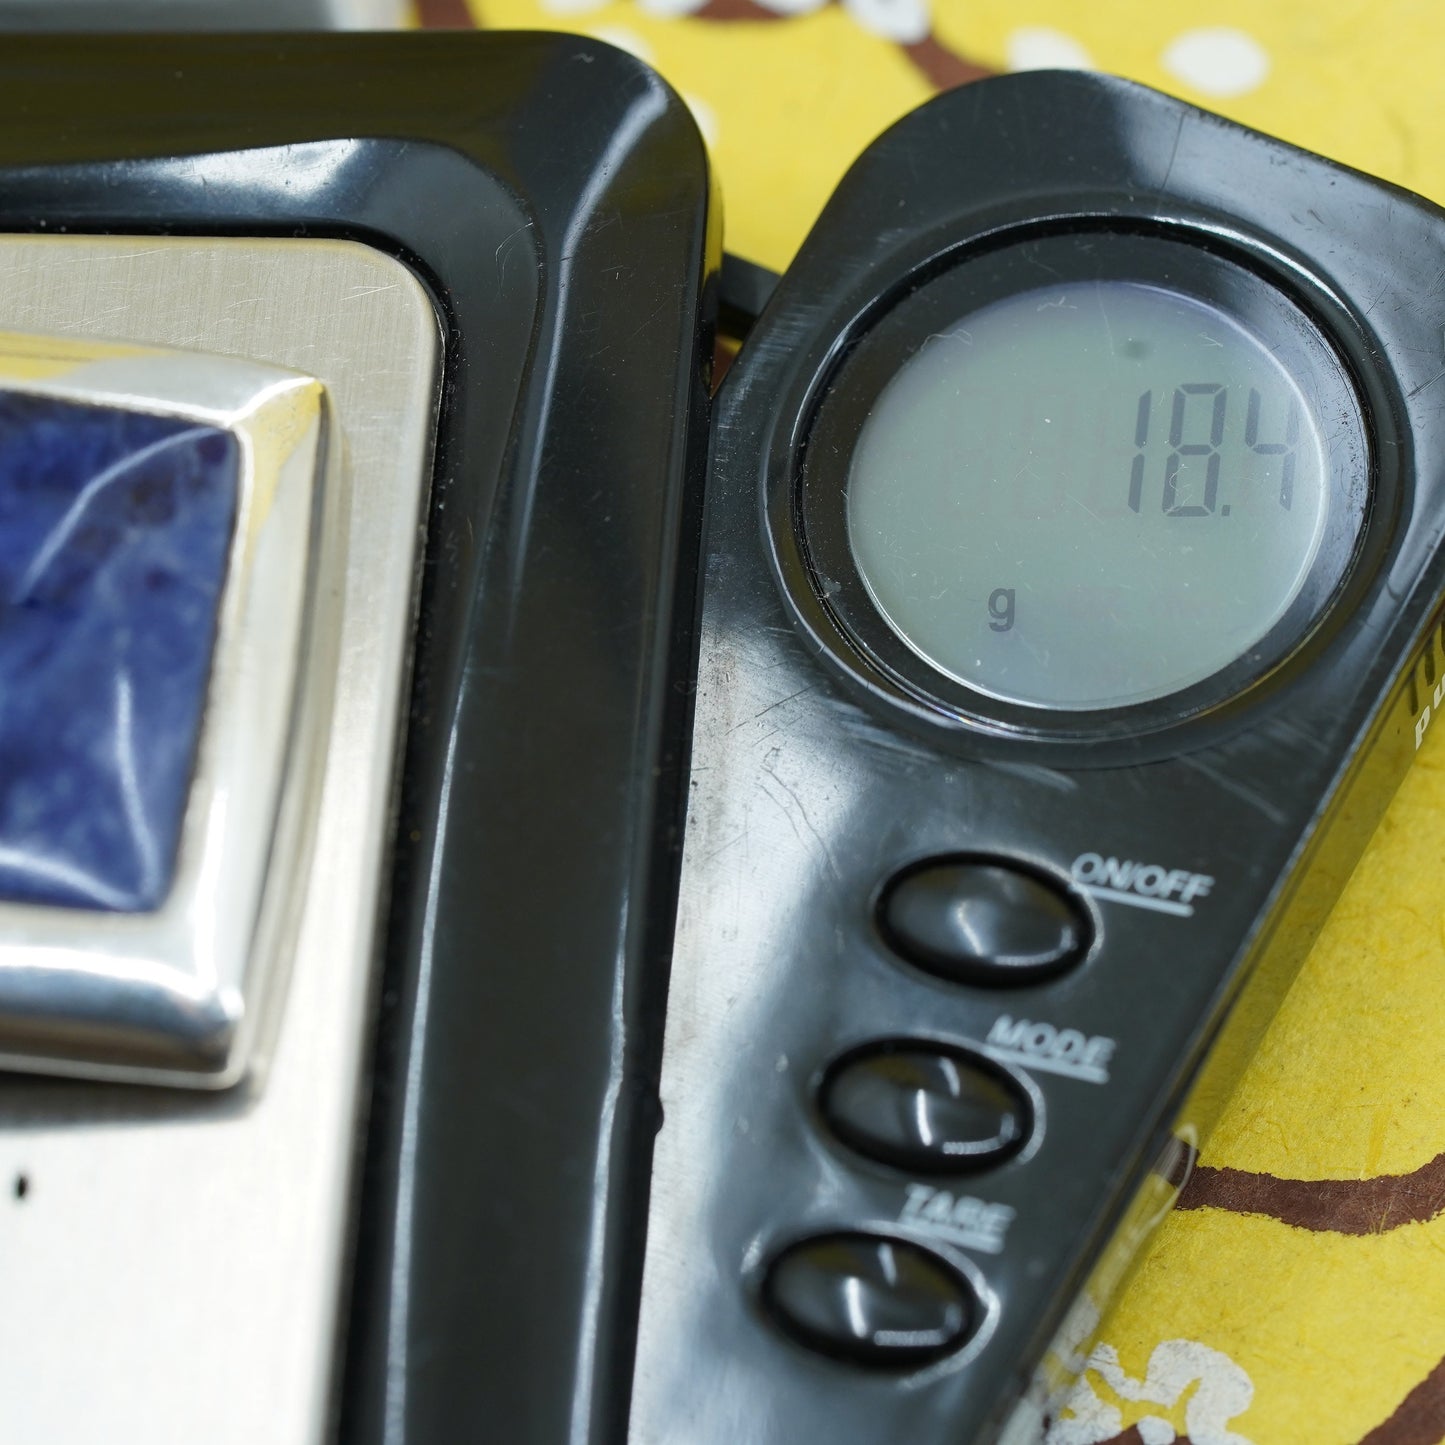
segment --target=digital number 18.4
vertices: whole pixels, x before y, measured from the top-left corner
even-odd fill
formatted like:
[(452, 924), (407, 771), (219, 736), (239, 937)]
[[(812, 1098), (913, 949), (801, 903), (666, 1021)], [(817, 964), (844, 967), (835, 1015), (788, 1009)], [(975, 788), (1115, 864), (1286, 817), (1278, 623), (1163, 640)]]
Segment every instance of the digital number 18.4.
[[(1221, 383), (1194, 382), (1175, 387), (1169, 407), (1168, 457), (1164, 465), (1161, 507), (1166, 515), (1184, 517), (1229, 514), (1229, 505), (1217, 510), (1230, 390)], [(1259, 390), (1250, 387), (1243, 434), (1243, 445), (1252, 454), (1282, 457), (1277, 501), (1283, 510), (1291, 509), (1299, 429), (1297, 398), (1289, 396), (1282, 441), (1260, 440), (1263, 399)], [(1132, 462), (1128, 499), (1129, 509), (1140, 513), (1146, 477), (1147, 451), (1155, 409), (1153, 390), (1141, 394), (1136, 412), (1135, 445), (1138, 450)], [(1204, 469), (1202, 489), (1181, 477), (1186, 458), (1202, 458)]]

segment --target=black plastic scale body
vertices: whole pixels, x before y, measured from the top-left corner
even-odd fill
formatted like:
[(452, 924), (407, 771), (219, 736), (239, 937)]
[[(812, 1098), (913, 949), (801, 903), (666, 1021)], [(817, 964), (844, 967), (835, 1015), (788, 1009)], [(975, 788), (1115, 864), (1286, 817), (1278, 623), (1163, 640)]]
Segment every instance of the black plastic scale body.
[[(772, 300), (719, 395), (713, 426), (691, 800), (674, 955), (629, 1440), (707, 1444), (994, 1440), (1010, 1421), (1024, 1439), (1048, 1406), (1032, 1376), (1079, 1298), (1052, 1370), (1066, 1376), (1111, 1286), (1172, 1191), (1149, 1174), (1182, 1163), (1206, 1118), (1183, 1107), (1202, 1062), (1246, 1056), (1219, 1031), (1247, 977), (1286, 981), (1427, 731), (1440, 674), (1445, 401), (1445, 220), (1420, 200), (1148, 91), (1108, 78), (1055, 74), (986, 82), (934, 101), (883, 136), (849, 173)], [(1353, 396), (1355, 434), (1317, 390), (1335, 504), (1356, 518), (1326, 587), (1301, 617), (1176, 690), (1111, 708), (1034, 707), (939, 677), (868, 615), (884, 584), (867, 594), (837, 537), (839, 493), (860, 487), (856, 403), (890, 384), (868, 376), (958, 338), (924, 294), (974, 272), (979, 307), (1024, 293), (1042, 307), (1120, 277), (1201, 297), (1220, 265), (1285, 298), (1329, 344)], [(1176, 509), (1160, 527), (1225, 527), (1232, 452), (1218, 469), (1222, 383), (1179, 372), (1153, 392), (1158, 445), (1132, 492), (1128, 437), (1110, 526), (1132, 526), (1138, 505)], [(1235, 389), (1238, 455), (1268, 447), (1260, 387)], [(1300, 507), (1299, 473), (1275, 461), (1270, 508)], [(1106, 658), (1121, 615), (1100, 604), (1089, 646)], [(1013, 606), (1006, 556), (989, 603), (1003, 632)], [(959, 306), (966, 345), (982, 346), (988, 317)], [(1299, 439), (1276, 418), (1275, 459)]]
[[(54, 346), (186, 348), (312, 377), (335, 437), (315, 484), (337, 504), (317, 559), (313, 628), (340, 663), (299, 668), (304, 762), (335, 782), (291, 791), (317, 813), (315, 859), (255, 828), (250, 855), (302, 915), (260, 1007), (260, 952), (233, 937), (259, 1047), (216, 1060), (128, 995), (74, 989), (74, 973), (105, 974), (122, 932), (104, 910), (76, 910), (86, 935), (33, 991), (29, 905), (11, 901), (0, 967), (0, 1054), (16, 1070), (0, 1090), (0, 1174), (13, 1182), (6, 1415), (38, 1438), (410, 1441), (616, 1442), (987, 1441), (1000, 1432), (1093, 1271), (1065, 1358), (1168, 1192), (1149, 1185), (1155, 1160), (1187, 1158), (1190, 1080), (1248, 1046), (1219, 1032), (1246, 975), (1284, 981), (1441, 706), (1442, 219), (1417, 200), (1119, 81), (1047, 75), (983, 84), (934, 103), (879, 141), (847, 179), (720, 394), (704, 490), (705, 370), (718, 242), (704, 153), (682, 104), (636, 62), (585, 41), (487, 38), (17, 41), (3, 59), (3, 325)], [(943, 583), (882, 603), (898, 508), (865, 518), (850, 459), (911, 429), (867, 430), (896, 373), (1033, 336), (1076, 285), (1109, 308), (1224, 327), (1228, 368), (1153, 370), (1097, 428), (1117, 454), (1108, 507), (1051, 534), (1053, 548), (1113, 547), (1109, 588), (1048, 615), (1078, 622), (1067, 648), (1036, 646), (1047, 572), (997, 574), (961, 611), (989, 649), (934, 665), (956, 639), (918, 634)], [(1170, 571), (1192, 569), (1174, 528), (1196, 528), (1220, 628), (1189, 626), (1191, 608), (1130, 601), (1119, 539), (1139, 523)], [(707, 535), (686, 854), (677, 896), (678, 825), (693, 678), (695, 533), (706, 490)], [(970, 523), (923, 530), (995, 541), (1008, 486), (986, 501), (935, 494)], [(1071, 707), (1046, 652), (1086, 694), (1098, 668), (1142, 655), (1145, 671)], [(1180, 653), (1110, 645), (1156, 613), (1179, 619)], [(1229, 537), (1293, 560), (1262, 599)], [(1020, 424), (1007, 396), (978, 431), (1004, 457)], [(379, 321), (394, 291), (414, 346), (398, 351)], [(45, 1390), (69, 1353), (85, 1360), (84, 1389)]]
[[(0, 331), (27, 333), (31, 374), (137, 347), (170, 388), (159, 400), (132, 376), (140, 413), (210, 401), (239, 363), (310, 379), (326, 438), (309, 598), (243, 629), (223, 607), (216, 678), (245, 677), (202, 711), (206, 727), (241, 726), (240, 763), (287, 769), (291, 835), (259, 818), (239, 841), (285, 926), (250, 934), (219, 824), (180, 856), (218, 884), (186, 916), (221, 920), (234, 980), (174, 928), (154, 961), (127, 941), (148, 915), (29, 907), (8, 892), (0, 903), (0, 1059), (0, 1140), (7, 1317), (0, 1382), (8, 1438), (166, 1442), (604, 1438), (625, 1412), (646, 1170), (655, 1119), (655, 1039), (673, 887), (695, 561), (712, 337), (704, 317), (721, 252), (705, 152), (685, 106), (641, 63), (601, 43), (554, 35), (16, 37), (0, 57)], [(308, 709), (260, 739), (247, 700), (286, 670), (265, 651), (301, 614), (317, 644), (297, 670)], [(0, 665), (0, 873), (34, 839), (14, 836), (15, 708), (36, 680)], [(17, 493), (12, 426), (6, 433), (0, 643), (14, 637)], [(257, 505), (270, 530), (306, 556), (307, 527)], [(98, 812), (152, 780), (132, 767), (130, 792), (81, 778)], [(130, 535), (165, 524), (166, 479), (149, 499)], [(37, 963), (33, 940), (58, 917), (71, 931)], [(224, 795), (207, 760), (194, 796)], [(102, 367), (94, 393), (109, 404), (119, 385)], [(102, 714), (118, 683), (96, 674)], [(260, 571), (239, 551), (236, 587)], [(284, 593), (273, 562), (261, 602)]]

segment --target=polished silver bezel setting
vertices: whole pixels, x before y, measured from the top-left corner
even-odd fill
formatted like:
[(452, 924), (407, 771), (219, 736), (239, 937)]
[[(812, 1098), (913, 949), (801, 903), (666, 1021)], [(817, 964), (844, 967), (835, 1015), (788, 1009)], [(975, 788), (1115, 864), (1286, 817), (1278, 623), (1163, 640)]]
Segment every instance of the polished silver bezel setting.
[[(335, 627), (308, 628), (325, 452), (323, 387), (311, 377), (238, 358), (3, 333), (0, 337), (0, 383), (5, 389), (74, 403), (174, 417), (224, 430), (236, 440), (239, 463), (236, 513), (217, 614), (212, 658), (193, 771), (169, 890), (159, 909), (140, 913), (0, 903), (0, 1067), (222, 1087), (242, 1075), (266, 983), (275, 974), (285, 887), (301, 871), (306, 763), (304, 747), (293, 757), (308, 631), (322, 645)], [(325, 710), (325, 665), (308, 668), (307, 726), (314, 729)]]

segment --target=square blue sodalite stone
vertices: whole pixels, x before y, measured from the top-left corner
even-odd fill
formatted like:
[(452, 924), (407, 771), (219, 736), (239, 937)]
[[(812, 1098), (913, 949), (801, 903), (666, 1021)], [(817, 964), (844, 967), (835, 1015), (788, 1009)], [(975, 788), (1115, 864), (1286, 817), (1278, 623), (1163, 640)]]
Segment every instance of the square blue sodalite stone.
[(0, 900), (121, 911), (152, 910), (164, 900), (170, 886), (200, 728), (238, 498), (240, 449), (230, 433), (194, 421), (0, 391)]

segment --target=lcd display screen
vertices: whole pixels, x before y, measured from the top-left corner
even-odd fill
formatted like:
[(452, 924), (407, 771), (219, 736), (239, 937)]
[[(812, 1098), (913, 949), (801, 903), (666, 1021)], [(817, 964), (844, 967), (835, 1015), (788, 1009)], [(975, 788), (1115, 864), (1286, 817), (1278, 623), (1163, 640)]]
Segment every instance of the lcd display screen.
[(1244, 655), (1278, 624), (1307, 581), (1330, 520), (1333, 432), (1360, 419), (1340, 417), (1338, 370), (1297, 346), (1284, 364), (1275, 341), (1212, 303), (1159, 285), (1122, 280), (1089, 280), (1025, 290), (993, 302), (929, 336), (882, 389), (858, 436), (847, 478), (846, 525), (853, 558), (873, 604), (907, 646), (946, 676), (1006, 702), (1066, 710), (1100, 709), (1162, 698), (1210, 676)]

